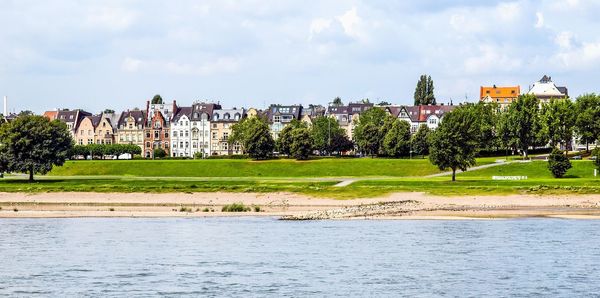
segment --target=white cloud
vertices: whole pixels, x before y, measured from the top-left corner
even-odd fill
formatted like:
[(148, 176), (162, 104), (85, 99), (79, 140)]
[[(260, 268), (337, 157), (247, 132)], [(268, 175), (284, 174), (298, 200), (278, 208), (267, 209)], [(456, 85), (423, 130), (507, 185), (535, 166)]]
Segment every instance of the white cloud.
[(522, 65), (522, 61), (520, 58), (512, 57), (507, 54), (507, 50), (494, 45), (483, 45), (479, 47), (479, 55), (467, 58), (464, 63), (464, 68), (467, 73), (476, 74), (485, 74), (503, 72), (513, 72), (519, 69)]
[(341, 23), (344, 30), (345, 34), (351, 37), (360, 38), (362, 33), (360, 30), (360, 27), (362, 20), (357, 13), (357, 9), (358, 8), (354, 7), (343, 14), (335, 18)]
[(312, 40), (314, 36), (315, 35), (320, 33), (326, 29), (330, 28), (331, 26), (332, 21), (331, 19), (317, 18), (312, 21), (310, 25), (310, 31), (309, 40)]
[(541, 12), (536, 12), (536, 21), (535, 28), (542, 28), (544, 25), (544, 14)]
[(600, 42), (587, 42), (578, 47), (571, 47), (569, 51), (567, 48), (555, 55), (555, 58), (562, 62), (563, 66), (569, 69), (591, 69), (597, 67), (600, 63)]
[(554, 42), (561, 48), (566, 49), (570, 49), (572, 46), (573, 33), (568, 31), (563, 31), (561, 32), (555, 36)]

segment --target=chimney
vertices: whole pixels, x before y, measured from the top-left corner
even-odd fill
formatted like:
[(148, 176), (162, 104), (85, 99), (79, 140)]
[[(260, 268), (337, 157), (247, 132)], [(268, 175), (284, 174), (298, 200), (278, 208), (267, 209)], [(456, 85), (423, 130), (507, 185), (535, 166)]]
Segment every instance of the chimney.
[(4, 96), (3, 107), (3, 116), (6, 117), (7, 115), (7, 96)]

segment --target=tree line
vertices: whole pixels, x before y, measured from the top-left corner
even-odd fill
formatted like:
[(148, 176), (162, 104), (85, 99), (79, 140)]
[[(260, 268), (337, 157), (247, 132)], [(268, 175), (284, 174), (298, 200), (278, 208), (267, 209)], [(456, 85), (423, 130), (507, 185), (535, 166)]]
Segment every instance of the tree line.
[(103, 158), (106, 156), (116, 156), (117, 160), (122, 154), (130, 154), (132, 158), (135, 155), (139, 155), (142, 151), (140, 147), (136, 145), (130, 144), (90, 144), (86, 145), (77, 145), (73, 146), (69, 152), (69, 157), (81, 156), (86, 159), (88, 158), (94, 159), (94, 157), (98, 157)]
[(541, 106), (537, 97), (530, 95), (522, 95), (512, 102), (505, 111), (499, 111), (497, 105), (484, 103), (463, 105), (446, 114), (438, 128), (433, 132), (428, 140), (430, 153), (429, 157), (430, 161), (442, 170), (451, 169), (453, 173), (451, 180), (455, 180), (456, 169), (464, 170), (474, 165), (476, 154), (483, 150), (501, 150), (501, 148), (522, 154), (523, 158), (528, 158), (530, 148), (547, 147), (554, 148), (549, 157), (549, 168), (555, 177), (562, 177), (571, 166), (566, 155), (574, 137), (586, 145), (586, 150), (589, 151), (589, 145), (598, 142), (600, 137), (600, 96), (593, 94), (587, 94), (579, 97), (574, 102), (569, 99), (555, 99)]

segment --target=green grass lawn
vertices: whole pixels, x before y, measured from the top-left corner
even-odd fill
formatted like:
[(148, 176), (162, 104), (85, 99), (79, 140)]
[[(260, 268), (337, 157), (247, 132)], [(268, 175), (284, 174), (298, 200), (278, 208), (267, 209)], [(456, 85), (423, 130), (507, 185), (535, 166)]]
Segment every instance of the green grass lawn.
[[(325, 158), (316, 160), (300, 161), (285, 159), (262, 161), (240, 160), (153, 160), (112, 160), (90, 161), (69, 161), (61, 167), (57, 167), (49, 174), (53, 176), (94, 176), (101, 175), (147, 177), (351, 177), (384, 176), (401, 177), (422, 176), (441, 172), (426, 159), (411, 159), (356, 158), (350, 159)], [(485, 159), (485, 163), (494, 162)]]
[[(457, 174), (457, 182), (450, 181), (450, 176), (427, 178), (418, 176), (440, 172), (425, 160), (363, 159), (322, 159), (303, 162), (284, 160), (256, 162), (244, 160), (166, 161), (76, 161), (55, 169), (51, 176), (41, 177), (34, 183), (26, 183), (25, 177), (0, 179), (0, 192), (58, 192), (62, 191), (103, 192), (212, 192), (216, 191), (239, 192), (291, 192), (320, 197), (347, 199), (367, 197), (379, 197), (396, 192), (423, 192), (438, 195), (479, 195), (600, 193), (600, 177), (593, 177), (594, 164), (590, 161), (573, 161), (573, 167), (562, 180), (553, 178), (547, 168), (547, 162), (541, 161), (508, 164)], [(340, 180), (333, 177), (348, 177), (361, 178), (356, 182), (346, 187), (333, 187)], [(528, 180), (510, 181), (492, 180), (492, 176), (528, 176)], [(492, 163), (496, 158), (478, 159), (479, 164)]]

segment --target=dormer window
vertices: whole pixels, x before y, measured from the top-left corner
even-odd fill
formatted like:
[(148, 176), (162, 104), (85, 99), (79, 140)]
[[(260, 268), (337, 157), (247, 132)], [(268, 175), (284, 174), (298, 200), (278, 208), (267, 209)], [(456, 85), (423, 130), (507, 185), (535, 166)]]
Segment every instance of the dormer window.
[(225, 120), (229, 120), (230, 118), (230, 114), (229, 113), (225, 113), (223, 119)]
[(219, 120), (219, 114), (215, 113), (213, 116), (213, 120), (215, 121)]

